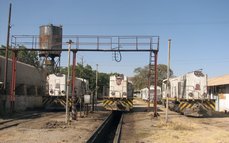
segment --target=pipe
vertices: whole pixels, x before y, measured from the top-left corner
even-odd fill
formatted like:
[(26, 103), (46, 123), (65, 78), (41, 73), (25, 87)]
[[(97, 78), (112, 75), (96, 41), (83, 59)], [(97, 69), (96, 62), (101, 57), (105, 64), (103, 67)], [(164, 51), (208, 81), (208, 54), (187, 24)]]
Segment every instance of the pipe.
[(75, 83), (76, 75), (75, 77), (76, 72), (75, 74), (76, 60), (76, 51), (73, 51), (73, 59), (72, 74), (72, 120), (77, 120), (77, 113), (76, 104), (76, 100), (75, 89), (76, 91), (75, 87)]
[(155, 57), (154, 62), (155, 62), (154, 67), (154, 73), (155, 71), (154, 80), (154, 117), (157, 117), (158, 116), (157, 109), (157, 77), (158, 79), (157, 74), (158, 74), (157, 69), (157, 61), (158, 51), (157, 51), (153, 54), (155, 54), (154, 59)]
[(69, 121), (69, 105), (68, 107), (69, 101), (68, 102), (69, 98), (69, 94), (70, 80), (69, 75), (70, 77), (70, 54), (72, 41), (70, 39), (68, 43), (67, 41), (68, 45), (68, 70), (67, 74), (68, 72), (67, 77), (67, 84), (66, 99), (66, 122), (68, 125)]
[(169, 84), (170, 72), (170, 53), (171, 43), (171, 39), (169, 39), (168, 42), (168, 61), (167, 72), (167, 76), (166, 91), (167, 91), (166, 96), (166, 124), (168, 121), (168, 104), (169, 90), (169, 86), (168, 88)]

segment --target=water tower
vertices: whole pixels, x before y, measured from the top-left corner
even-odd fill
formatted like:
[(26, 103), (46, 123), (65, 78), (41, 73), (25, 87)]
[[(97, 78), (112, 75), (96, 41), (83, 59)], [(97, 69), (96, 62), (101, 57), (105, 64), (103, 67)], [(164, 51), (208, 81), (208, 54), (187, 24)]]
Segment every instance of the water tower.
[(40, 49), (47, 49), (50, 51), (41, 51), (39, 52), (39, 56), (41, 60), (41, 63), (42, 67), (46, 69), (49, 74), (58, 72), (60, 65), (60, 60), (62, 45), (62, 26), (55, 26), (51, 24), (49, 25), (44, 25), (40, 26), (39, 45)]

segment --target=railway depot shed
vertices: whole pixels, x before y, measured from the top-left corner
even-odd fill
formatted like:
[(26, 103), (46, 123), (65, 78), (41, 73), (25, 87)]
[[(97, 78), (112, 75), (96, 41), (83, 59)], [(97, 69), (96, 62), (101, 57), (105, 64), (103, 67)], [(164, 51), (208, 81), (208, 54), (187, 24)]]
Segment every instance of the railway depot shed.
[[(45, 72), (33, 66), (17, 61), (16, 67), (17, 67), (16, 71), (15, 100), (15, 111), (25, 110), (29, 108), (39, 108), (43, 106), (42, 101), (42, 96), (44, 93), (44, 89), (46, 81), (46, 79)], [(12, 59), (9, 58), (8, 64), (7, 85), (6, 83), (7, 87), (6, 96), (1, 89), (0, 94), (0, 116), (4, 109), (5, 110), (9, 110), (10, 106), (9, 98), (11, 86), (12, 74)], [(4, 79), (5, 57), (1, 56), (0, 57), (0, 86), (4, 85), (3, 84)]]
[(229, 110), (229, 74), (221, 76), (218, 77), (210, 78), (209, 77), (208, 84), (208, 92), (211, 96), (211, 97), (216, 99), (216, 111), (223, 111), (228, 112)]

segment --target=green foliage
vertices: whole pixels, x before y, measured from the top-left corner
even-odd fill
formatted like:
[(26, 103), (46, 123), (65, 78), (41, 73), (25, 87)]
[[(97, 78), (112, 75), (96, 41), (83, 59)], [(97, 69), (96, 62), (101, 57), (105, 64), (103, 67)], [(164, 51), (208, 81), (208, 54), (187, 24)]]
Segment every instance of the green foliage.
[[(0, 50), (0, 54), (1, 56), (5, 56), (5, 51), (4, 50)], [(0, 49), (1, 47), (1, 49), (5, 49), (5, 46), (1, 45)]]
[(24, 62), (24, 63), (32, 65), (36, 67), (39, 65), (38, 52), (32, 51), (27, 51), (25, 46), (20, 46), (19, 49), (21, 49), (18, 53), (17, 58), (18, 56), (18, 61)]
[[(0, 48), (5, 50), (0, 50), (0, 54), (1, 56), (5, 56), (5, 52), (6, 46), (3, 45), (2, 44)], [(10, 50), (8, 50), (8, 57), (12, 57), (12, 51)]]
[(133, 84), (136, 90), (137, 89), (141, 89), (147, 86), (145, 85), (148, 85), (148, 66), (146, 66), (143, 68), (139, 67), (134, 70), (135, 76), (133, 78)]
[[(140, 67), (139, 67), (134, 70), (135, 76), (133, 78), (133, 82), (135, 89), (139, 89), (139, 90), (148, 86), (149, 67), (150, 66), (146, 66), (142, 68)], [(157, 85), (160, 86), (161, 86), (162, 82), (167, 76), (167, 65), (159, 64), (158, 67), (158, 80)], [(151, 71), (151, 75), (150, 84), (153, 85), (154, 83), (154, 77), (155, 73), (154, 70), (154, 66), (153, 66)], [(170, 76), (173, 75), (173, 72), (170, 68)]]
[[(17, 53), (17, 60), (27, 64), (29, 64), (37, 67), (39, 64), (38, 53), (33, 51), (27, 51), (25, 46), (19, 46), (18, 50), (19, 49), (20, 49)], [(8, 53), (8, 57), (11, 58), (12, 58), (12, 49), (9, 48)], [(5, 56), (5, 50), (1, 50), (0, 53), (1, 56)], [(7, 47), (2, 45), (1, 44), (1, 48), (4, 49)]]
[[(96, 71), (92, 69), (93, 68), (89, 65), (83, 66), (82, 64), (78, 63), (76, 67), (75, 73), (76, 71), (76, 77), (83, 78), (89, 81), (89, 88), (90, 88), (92, 92), (94, 92), (96, 88)], [(110, 74), (104, 73), (100, 73), (99, 71), (98, 76), (98, 94), (102, 95), (103, 91), (103, 86), (107, 86), (108, 88), (109, 84), (109, 80)], [(63, 68), (64, 67), (60, 68), (60, 72), (67, 75), (68, 68), (67, 67)], [(72, 73), (72, 65), (70, 68), (70, 76)]]

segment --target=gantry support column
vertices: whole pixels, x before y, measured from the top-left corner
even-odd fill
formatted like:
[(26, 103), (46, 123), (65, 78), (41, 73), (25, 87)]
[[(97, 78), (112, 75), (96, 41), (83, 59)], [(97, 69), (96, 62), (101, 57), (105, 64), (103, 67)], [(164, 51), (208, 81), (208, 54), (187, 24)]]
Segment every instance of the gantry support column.
[(157, 117), (158, 116), (157, 109), (157, 84), (158, 74), (157, 76), (158, 73), (157, 68), (157, 64), (158, 50), (154, 51), (154, 74), (155, 72), (154, 77), (154, 117)]
[(153, 60), (152, 62), (153, 58), (152, 60), (153, 55), (152, 57), (152, 50), (150, 53), (150, 57), (149, 62), (150, 60), (149, 65), (148, 78), (148, 111), (150, 111), (150, 90), (151, 80), (151, 76), (152, 64)]
[(12, 63), (12, 75), (11, 82), (10, 95), (9, 99), (10, 103), (10, 112), (13, 113), (14, 111), (15, 99), (15, 95), (16, 79), (16, 66), (17, 62), (16, 64), (17, 58), (17, 51), (15, 50), (11, 51), (13, 52)]
[[(157, 117), (158, 116), (157, 109), (157, 88), (158, 74), (158, 70), (157, 72), (158, 68), (157, 63), (159, 48), (159, 36), (158, 39), (157, 48), (155, 49), (153, 49), (153, 45), (150, 46), (151, 51), (150, 52), (149, 66), (148, 79), (148, 101), (149, 99), (148, 104), (148, 111), (150, 111), (150, 94), (151, 78), (151, 72), (152, 74), (151, 70), (153, 70), (152, 67), (153, 64), (154, 66), (154, 96), (153, 100), (154, 106), (154, 117)], [(152, 39), (151, 38), (151, 43), (153, 43)]]

